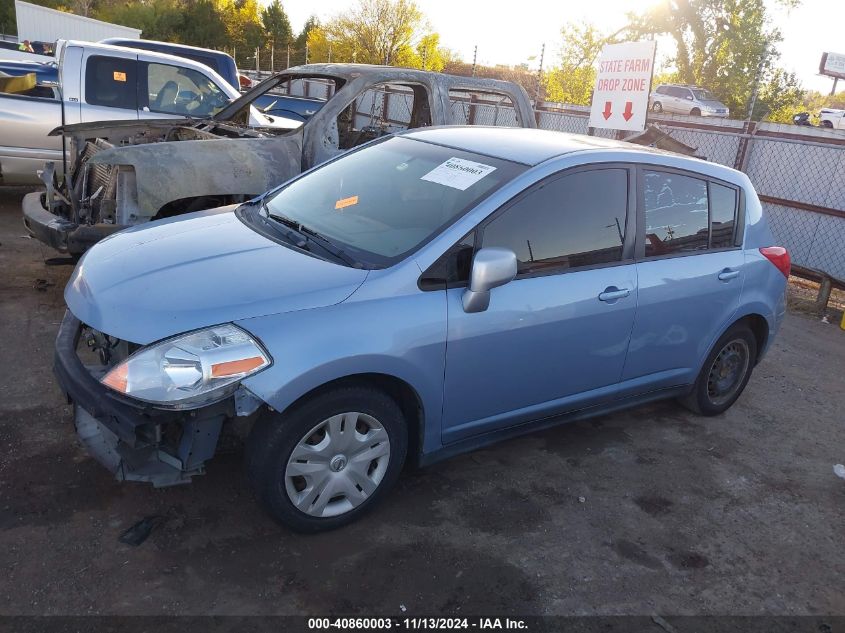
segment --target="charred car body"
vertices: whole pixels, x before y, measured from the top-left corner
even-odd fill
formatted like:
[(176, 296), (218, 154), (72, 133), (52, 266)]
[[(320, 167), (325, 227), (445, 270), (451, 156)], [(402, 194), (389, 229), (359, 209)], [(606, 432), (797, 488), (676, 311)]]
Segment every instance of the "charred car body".
[[(270, 189), (296, 175), (365, 142), (403, 129), (453, 124), (471, 124), (537, 127), (526, 90), (512, 83), (397, 68), (348, 64), (316, 64), (293, 68), (269, 78), (217, 113), (212, 119), (191, 121), (155, 120), (84, 123), (55, 129), (53, 135), (65, 134), (70, 152), (63, 185), (58, 185), (54, 167), (48, 163), (42, 174), (47, 193), (30, 193), (23, 201), (24, 223), (33, 236), (60, 251), (79, 255), (96, 241), (122, 228), (184, 213), (242, 202)], [(291, 129), (249, 127), (247, 119), (251, 103), (270, 94), (281, 100), (304, 99), (314, 104), (316, 112), (303, 124)]]

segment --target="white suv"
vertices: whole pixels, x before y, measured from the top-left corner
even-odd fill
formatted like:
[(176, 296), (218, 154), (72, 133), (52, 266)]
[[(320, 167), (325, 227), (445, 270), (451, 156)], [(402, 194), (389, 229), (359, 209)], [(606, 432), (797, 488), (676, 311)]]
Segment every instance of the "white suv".
[(719, 117), (729, 117), (729, 108), (722, 103), (708, 90), (694, 86), (675, 84), (660, 84), (650, 96), (650, 109), (656, 113), (665, 113), (682, 114), (696, 116)]

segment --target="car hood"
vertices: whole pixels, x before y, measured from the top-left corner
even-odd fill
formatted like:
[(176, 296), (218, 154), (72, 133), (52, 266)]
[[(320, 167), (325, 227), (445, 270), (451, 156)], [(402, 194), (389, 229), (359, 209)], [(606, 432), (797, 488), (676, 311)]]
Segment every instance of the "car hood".
[(717, 109), (727, 109), (727, 106), (721, 102), (713, 100), (705, 100), (700, 102), (703, 106), (712, 108)]
[(254, 231), (238, 219), (231, 206), (153, 223), (119, 232), (93, 246), (78, 264), (65, 290), (65, 300), (71, 312), (84, 323), (109, 335), (135, 343), (146, 344), (180, 333), (211, 325), (265, 315), (321, 307), (340, 303), (350, 296), (366, 279), (368, 272), (315, 258), (273, 241)]

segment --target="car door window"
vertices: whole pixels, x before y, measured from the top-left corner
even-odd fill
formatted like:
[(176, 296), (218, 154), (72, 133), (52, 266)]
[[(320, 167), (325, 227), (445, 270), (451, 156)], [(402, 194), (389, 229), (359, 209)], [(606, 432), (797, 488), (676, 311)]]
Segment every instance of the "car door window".
[(519, 114), (510, 96), (499, 92), (474, 89), (462, 89), (450, 88), (448, 96), (454, 124), (461, 125), (507, 126), (516, 127), (521, 126)]
[(519, 274), (566, 269), (616, 262), (622, 259), (628, 196), (628, 171), (622, 167), (574, 172), (552, 180), (530, 191), (489, 222), (483, 229), (482, 247), (504, 247), (516, 252)]
[(87, 60), (85, 82), (85, 100), (87, 104), (132, 110), (138, 110), (137, 95), (137, 61), (133, 59), (102, 56), (91, 56)]
[[(432, 122), (428, 99), (428, 91), (424, 86), (407, 84), (384, 84), (373, 85), (361, 93), (341, 112), (336, 121), (337, 149), (347, 150), (379, 137), (413, 128), (430, 126)], [(334, 136), (336, 131), (329, 129), (329, 135)]]
[(658, 256), (681, 252), (708, 249), (708, 207), (707, 184), (704, 180), (669, 172), (643, 171), (643, 196), (645, 216), (645, 256)]
[(202, 73), (193, 69), (157, 63), (147, 63), (146, 68), (146, 88), (142, 91), (147, 95), (149, 111), (155, 112), (201, 118), (211, 116), (229, 102), (229, 97), (212, 80)]

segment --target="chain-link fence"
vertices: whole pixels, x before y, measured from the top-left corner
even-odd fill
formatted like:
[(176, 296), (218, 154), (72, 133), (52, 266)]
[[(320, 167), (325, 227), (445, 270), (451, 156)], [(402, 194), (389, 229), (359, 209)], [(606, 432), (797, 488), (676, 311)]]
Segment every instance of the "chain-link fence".
[[(767, 123), (753, 124), (735, 120), (653, 115), (649, 119), (676, 140), (696, 149), (696, 155), (707, 160), (745, 171), (754, 185), (767, 212), (776, 242), (789, 248), (795, 266), (822, 272), (845, 281), (845, 177), (845, 136), (838, 132)], [(537, 121), (540, 128), (580, 134), (588, 133), (589, 108), (577, 106), (568, 106), (554, 110), (537, 110)], [(592, 130), (595, 136), (622, 138), (629, 133), (613, 130)]]

